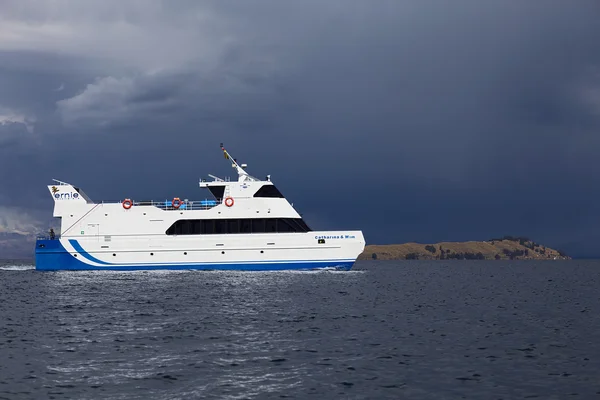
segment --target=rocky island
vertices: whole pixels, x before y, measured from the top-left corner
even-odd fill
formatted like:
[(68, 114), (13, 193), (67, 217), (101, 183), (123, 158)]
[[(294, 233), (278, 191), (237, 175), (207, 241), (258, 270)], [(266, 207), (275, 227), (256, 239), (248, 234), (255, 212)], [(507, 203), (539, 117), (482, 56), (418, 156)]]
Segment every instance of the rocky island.
[(572, 259), (563, 252), (541, 245), (525, 237), (518, 237), (506, 236), (502, 238), (485, 241), (451, 242), (444, 242), (433, 244), (425, 244), (413, 243), (382, 245), (367, 245), (364, 251), (357, 259), (362, 260), (450, 260), (455, 259), (462, 260), (466, 259), (481, 260), (511, 260), (526, 259), (545, 260)]

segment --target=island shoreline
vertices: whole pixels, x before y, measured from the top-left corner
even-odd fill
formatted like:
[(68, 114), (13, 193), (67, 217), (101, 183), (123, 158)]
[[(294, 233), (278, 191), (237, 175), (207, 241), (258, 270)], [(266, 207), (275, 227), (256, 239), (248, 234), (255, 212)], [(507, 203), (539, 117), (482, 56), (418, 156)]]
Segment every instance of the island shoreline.
[(483, 241), (451, 242), (443, 242), (428, 244), (412, 242), (403, 244), (367, 245), (364, 251), (359, 255), (358, 260), (565, 260), (573, 259), (562, 251), (545, 246), (525, 237), (503, 236), (505, 237)]

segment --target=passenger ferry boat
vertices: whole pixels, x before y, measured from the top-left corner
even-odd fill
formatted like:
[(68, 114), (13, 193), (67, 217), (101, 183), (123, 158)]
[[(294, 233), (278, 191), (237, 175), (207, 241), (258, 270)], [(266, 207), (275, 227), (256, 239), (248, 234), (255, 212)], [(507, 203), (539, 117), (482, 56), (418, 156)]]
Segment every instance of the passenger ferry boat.
[(221, 270), (284, 270), (330, 268), (350, 270), (366, 244), (361, 231), (313, 231), (276, 187), (268, 176), (262, 181), (246, 173), (247, 165), (237, 163), (221, 144), (221, 148), (226, 159), (230, 160), (238, 176), (237, 182), (210, 175), (213, 181), (201, 180), (199, 186), (210, 191), (212, 198), (198, 201), (176, 198), (169, 201), (140, 201), (125, 199), (120, 202), (94, 202), (79, 188), (65, 182), (57, 181), (47, 187), (54, 200), (53, 216), (61, 220), (60, 235), (55, 237), (39, 237), (36, 241), (35, 254), (37, 270), (168, 270), (178, 269)]

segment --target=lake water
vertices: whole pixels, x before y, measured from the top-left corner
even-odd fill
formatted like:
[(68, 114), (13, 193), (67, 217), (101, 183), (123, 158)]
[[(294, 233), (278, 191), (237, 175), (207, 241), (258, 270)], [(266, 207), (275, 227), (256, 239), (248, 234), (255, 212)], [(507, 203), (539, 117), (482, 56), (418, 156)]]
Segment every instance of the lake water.
[(600, 261), (389, 261), (358, 262), (352, 272), (286, 272), (37, 272), (27, 265), (0, 264), (0, 398), (113, 399), (182, 399), (199, 398), (232, 399), (310, 398), (319, 399), (521, 399), (600, 398)]

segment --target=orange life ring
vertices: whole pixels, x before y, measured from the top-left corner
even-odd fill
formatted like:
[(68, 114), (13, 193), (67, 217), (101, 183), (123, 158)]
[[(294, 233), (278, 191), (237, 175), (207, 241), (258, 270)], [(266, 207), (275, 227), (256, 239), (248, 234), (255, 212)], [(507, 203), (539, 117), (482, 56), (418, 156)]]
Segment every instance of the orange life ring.
[(180, 198), (177, 197), (172, 200), (172, 206), (176, 209), (178, 209), (182, 204), (182, 200), (181, 202)]
[(131, 200), (129, 199), (125, 199), (122, 203), (123, 208), (126, 209), (130, 209), (133, 204)]
[(230, 207), (234, 205), (234, 200), (233, 198), (228, 196), (225, 200), (224, 202), (227, 207)]

